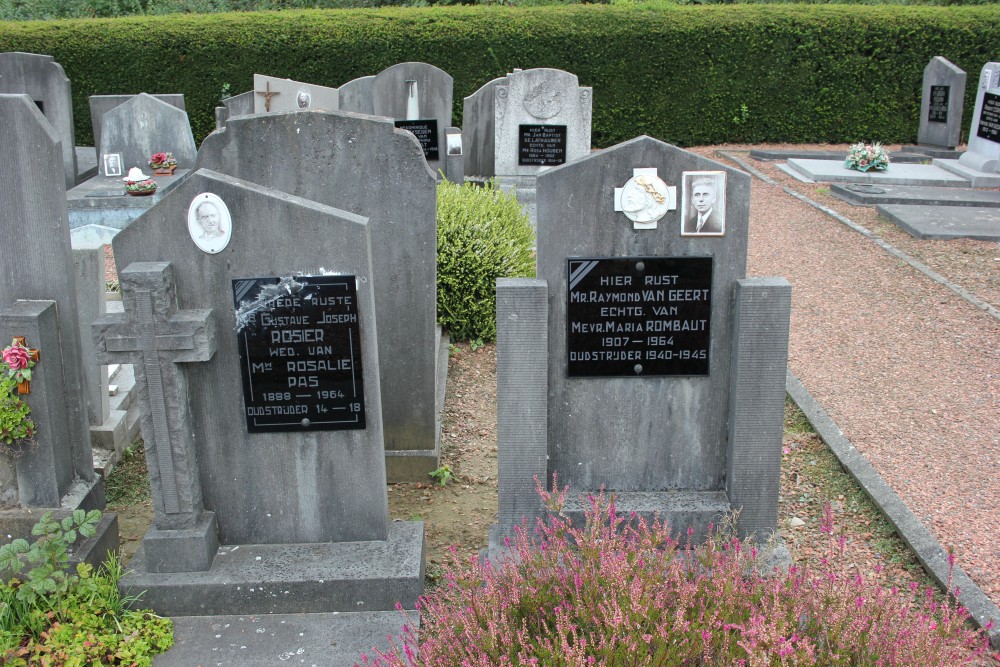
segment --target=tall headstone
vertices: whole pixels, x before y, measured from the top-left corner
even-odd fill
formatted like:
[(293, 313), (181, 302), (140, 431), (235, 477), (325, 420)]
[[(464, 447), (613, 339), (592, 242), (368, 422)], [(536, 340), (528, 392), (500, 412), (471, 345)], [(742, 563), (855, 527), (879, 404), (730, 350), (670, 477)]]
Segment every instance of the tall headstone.
[(966, 73), (943, 57), (935, 56), (924, 69), (918, 141), (919, 144), (934, 147), (953, 149), (960, 143), (966, 80)]
[(339, 109), (339, 89), (258, 74), (254, 74), (254, 104), (253, 113), (261, 114), (288, 111), (299, 111), (316, 110), (333, 111)]
[[(380, 373), (388, 478), (393, 481), (426, 479), (426, 474), (438, 467), (439, 449), (438, 398), (444, 390), (437, 383), (439, 364), (446, 364), (447, 352), (436, 325), (436, 181), (412, 135), (394, 128), (391, 120), (344, 113), (280, 113), (230, 118), (225, 129), (211, 134), (202, 144), (197, 165), (367, 217), (371, 228), (373, 264), (379, 272), (374, 284), (379, 334)], [(290, 147), (308, 146), (308, 159)]]
[(131, 167), (140, 167), (149, 174), (148, 161), (151, 155), (158, 152), (172, 152), (179, 169), (190, 169), (196, 161), (197, 150), (187, 113), (178, 108), (151, 95), (142, 93), (107, 111), (103, 116), (101, 138), (98, 153), (101, 176), (107, 176), (106, 167), (109, 162), (103, 158), (107, 155), (120, 155), (121, 174), (127, 174)]
[(463, 100), (463, 115), (462, 138), (464, 157), (465, 175), (486, 180), (496, 174), (495, 155), (495, 124), (496, 88), (505, 82), (506, 78), (497, 78), (485, 84), (474, 93)]
[(604, 488), (616, 494), (620, 512), (659, 513), (682, 535), (689, 527), (702, 537), (712, 522), (731, 509), (741, 509), (738, 527), (741, 535), (764, 534), (776, 528), (791, 287), (783, 278), (745, 278), (750, 182), (747, 174), (648, 137), (641, 137), (539, 175), (537, 278), (498, 281), (498, 374), (499, 522), (490, 539), (494, 554), (520, 518), (541, 513), (532, 477), (569, 485), (572, 498)]
[[(21, 397), (28, 405), (37, 428), (34, 446), (15, 460), (5, 451), (0, 452), (0, 479), (5, 481), (0, 508), (7, 510), (0, 521), (3, 535), (25, 537), (40, 513), (34, 508), (69, 509), (104, 509), (103, 483), (94, 473), (82, 366), (73, 263), (61, 170), (61, 139), (28, 95), (0, 95), (0, 164), (17, 165), (17, 169), (0, 169), (0, 265), (4, 274), (0, 284), (0, 345), (9, 345), (13, 337), (22, 336), (27, 347), (37, 351), (38, 361), (32, 373), (30, 391)], [(102, 547), (93, 553), (98, 561), (104, 559), (108, 548), (117, 548), (117, 524), (109, 516), (95, 541)]]
[(124, 584), (147, 591), (143, 601), (162, 614), (182, 615), (387, 610), (397, 601), (412, 606), (422, 586), (422, 523), (388, 521), (383, 447), (375, 295), (379, 271), (373, 267), (369, 223), (357, 215), (205, 169), (199, 169), (112, 241), (124, 295), (125, 313), (101, 319), (93, 328), (100, 355), (135, 363), (142, 407), (142, 424), (154, 501), (154, 522), (134, 560), (136, 571)]
[[(88, 98), (95, 147), (101, 146), (101, 136), (104, 115), (109, 111), (132, 99), (136, 95), (93, 95)], [(183, 94), (153, 94), (155, 98), (173, 106), (181, 111), (186, 112), (186, 108)]]
[(958, 159), (961, 165), (974, 170), (990, 173), (1000, 171), (1000, 62), (988, 62), (982, 69), (977, 90), (976, 105), (969, 133), (967, 151)]
[(229, 117), (233, 116), (254, 114), (254, 99), (256, 96), (254, 91), (248, 91), (223, 100), (222, 106), (216, 108), (217, 129), (221, 129), (225, 124)]
[(354, 79), (339, 87), (340, 110), (344, 111), (374, 115), (372, 88), (375, 76), (371, 75)]
[(417, 137), (425, 157), (435, 174), (444, 164), (444, 156), (447, 150), (445, 132), (452, 122), (453, 78), (443, 70), (427, 63), (417, 62), (406, 62), (394, 65), (377, 74), (371, 84), (373, 114), (393, 118), (396, 127), (408, 130)]
[(61, 144), (62, 163), (65, 176), (65, 189), (73, 188), (77, 180), (77, 169), (72, 104), (71, 85), (61, 65), (51, 56), (17, 52), (0, 53), (0, 94), (25, 94), (30, 97), (53, 127)]

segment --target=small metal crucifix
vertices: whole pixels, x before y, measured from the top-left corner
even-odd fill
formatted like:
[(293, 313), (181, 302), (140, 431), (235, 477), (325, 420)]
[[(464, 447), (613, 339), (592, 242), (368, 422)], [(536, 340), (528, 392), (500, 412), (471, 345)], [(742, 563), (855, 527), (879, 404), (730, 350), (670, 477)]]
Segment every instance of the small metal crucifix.
[(255, 91), (255, 94), (258, 94), (264, 96), (265, 102), (265, 111), (268, 112), (270, 111), (271, 98), (275, 96), (280, 94), (280, 91), (270, 91), (270, 83), (269, 80), (266, 84), (266, 91)]
[[(31, 362), (39, 362), (39, 349), (27, 348), (25, 336), (16, 336), (12, 339), (18, 344), (26, 348)], [(30, 380), (25, 380), (17, 384), (18, 395), (30, 394)]]

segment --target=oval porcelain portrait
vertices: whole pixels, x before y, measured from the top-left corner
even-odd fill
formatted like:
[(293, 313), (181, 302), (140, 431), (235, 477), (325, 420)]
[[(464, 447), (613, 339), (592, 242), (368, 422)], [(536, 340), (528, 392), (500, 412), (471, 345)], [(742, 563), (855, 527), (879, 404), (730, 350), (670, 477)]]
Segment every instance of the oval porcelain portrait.
[(232, 236), (232, 222), (231, 215), (225, 203), (216, 195), (212, 193), (203, 193), (196, 196), (189, 206), (187, 218), (189, 233), (195, 244), (203, 251), (210, 254), (217, 254), (226, 248)]

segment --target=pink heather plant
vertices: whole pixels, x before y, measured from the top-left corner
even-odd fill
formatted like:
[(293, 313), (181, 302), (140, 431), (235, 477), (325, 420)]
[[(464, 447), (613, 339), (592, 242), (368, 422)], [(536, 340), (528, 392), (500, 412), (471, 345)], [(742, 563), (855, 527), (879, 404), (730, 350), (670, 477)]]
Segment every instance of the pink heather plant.
[(761, 576), (757, 550), (716, 533), (705, 545), (678, 544), (664, 523), (617, 515), (613, 497), (590, 497), (586, 525), (580, 529), (558, 514), (567, 491), (556, 494), (539, 491), (553, 511), (548, 523), (539, 521), (533, 538), (522, 528), (509, 545), (513, 556), (498, 564), (460, 563), (456, 557), (445, 575), (445, 584), (419, 601), (420, 628), (404, 627), (404, 635), (391, 643), (392, 652), (362, 657), (362, 664), (386, 666), (653, 665), (739, 666), (846, 665), (921, 667), (993, 664), (985, 634), (967, 626), (968, 612), (948, 602), (936, 603), (932, 590), (920, 601), (914, 595), (882, 587), (837, 567), (837, 555), (846, 547), (833, 536), (832, 512), (828, 512), (822, 527), (830, 536), (830, 557), (819, 570), (796, 568)]

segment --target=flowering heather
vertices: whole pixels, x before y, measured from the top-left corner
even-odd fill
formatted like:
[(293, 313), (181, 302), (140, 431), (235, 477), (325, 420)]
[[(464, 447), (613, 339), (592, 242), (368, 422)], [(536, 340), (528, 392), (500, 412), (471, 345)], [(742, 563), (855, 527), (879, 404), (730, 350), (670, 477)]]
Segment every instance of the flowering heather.
[[(949, 602), (936, 602), (934, 592), (888, 590), (838, 566), (837, 555), (846, 547), (834, 535), (831, 513), (823, 525), (830, 538), (829, 556), (819, 570), (798, 568), (761, 575), (762, 561), (755, 547), (716, 533), (704, 545), (678, 544), (664, 523), (617, 515), (613, 498), (591, 497), (585, 526), (579, 529), (554, 510), (547, 524), (539, 521), (533, 537), (521, 529), (509, 544), (513, 556), (498, 564), (453, 561), (442, 586), (420, 600), (420, 638), (411, 626), (392, 645), (392, 652), (362, 657), (363, 665), (401, 666), (636, 665), (759, 666), (798, 665), (945, 666), (998, 664), (990, 656), (986, 635), (967, 626), (967, 611)], [(559, 494), (541, 492), (551, 509), (560, 509), (566, 490)]]

